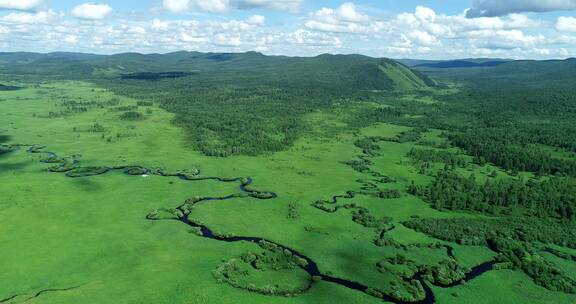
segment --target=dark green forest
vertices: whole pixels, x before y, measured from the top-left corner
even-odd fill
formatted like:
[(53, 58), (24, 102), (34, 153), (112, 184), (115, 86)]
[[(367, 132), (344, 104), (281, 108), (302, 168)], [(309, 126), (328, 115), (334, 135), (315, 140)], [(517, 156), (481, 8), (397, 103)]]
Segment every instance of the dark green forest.
[[(180, 52), (164, 55), (122, 54), (111, 56), (60, 53), (48, 54), (0, 53), (0, 81), (35, 79), (88, 80), (117, 94), (135, 98), (139, 105), (157, 105), (174, 114), (173, 123), (185, 130), (189, 146), (209, 156), (224, 157), (239, 155), (255, 156), (290, 149), (298, 139), (306, 135), (320, 136), (312, 131), (315, 126), (304, 119), (306, 115), (317, 113), (337, 116), (345, 125), (345, 132), (355, 132), (374, 123), (388, 123), (411, 128), (396, 136), (360, 139), (354, 144), (365, 156), (347, 162), (356, 172), (370, 172), (374, 163), (366, 158), (386, 153), (379, 145), (381, 141), (418, 144), (406, 156), (416, 163), (428, 165), (431, 182), (424, 184), (414, 182), (404, 191), (421, 199), (437, 210), (474, 214), (482, 217), (449, 219), (415, 218), (402, 223), (407, 227), (442, 240), (468, 245), (486, 246), (496, 253), (496, 267), (520, 269), (544, 288), (576, 294), (576, 282), (541, 256), (546, 243), (576, 249), (576, 134), (576, 60), (542, 62), (530, 61), (511, 61), (488, 67), (436, 71), (430, 67), (417, 71), (391, 60), (354, 55), (323, 55), (311, 58), (274, 57), (252, 52), (241, 54), (209, 54), (190, 52)], [(461, 172), (472, 164), (480, 167), (490, 165), (506, 174), (500, 179), (498, 171), (483, 180)], [(136, 121), (147, 118), (136, 107), (116, 109), (121, 120)], [(362, 209), (353, 214), (353, 221), (366, 226), (378, 225)], [(431, 130), (438, 130), (444, 143), (427, 142), (423, 135)], [(400, 191), (379, 192), (384, 199), (400, 198)], [(85, 111), (90, 104), (71, 104), (76, 111)], [(425, 103), (413, 101), (431, 95), (435, 102)], [(443, 165), (444, 169), (433, 171), (431, 163)], [(49, 116), (64, 117), (68, 112), (54, 112)], [(322, 135), (337, 138), (339, 130)], [(0, 84), (0, 90), (18, 89)], [(459, 269), (444, 265), (448, 270), (460, 273)], [(408, 93), (415, 98), (406, 100)], [(249, 257), (256, 261), (262, 257)]]
[(379, 59), (358, 55), (323, 55), (311, 58), (283, 57), (272, 57), (253, 52), (238, 54), (210, 54), (190, 52), (178, 52), (164, 55), (121, 54), (112, 56), (60, 53), (47, 54), (9, 53), (0, 54), (0, 61), (8, 62), (0, 67), (0, 72), (25, 77), (75, 79), (86, 79), (97, 83), (117, 93), (147, 102), (153, 102), (176, 115), (174, 123), (186, 129), (192, 146), (209, 156), (255, 155), (288, 149), (299, 136), (306, 132), (307, 126), (301, 121), (304, 114), (327, 109), (338, 103), (369, 99), (373, 91), (393, 91), (397, 83), (383, 71), (399, 71), (405, 74), (414, 88), (434, 86), (435, 82), (426, 76), (389, 59)]
[(489, 179), (483, 183), (477, 182), (473, 175), (466, 178), (451, 170), (442, 170), (437, 175), (434, 181), (425, 187), (411, 186), (409, 192), (422, 198), (438, 210), (471, 211), (494, 215), (523, 215), (541, 218), (555, 218), (570, 221), (576, 220), (576, 184), (572, 178), (551, 177), (541, 181), (529, 180), (509, 180), (497, 179), (493, 181)]

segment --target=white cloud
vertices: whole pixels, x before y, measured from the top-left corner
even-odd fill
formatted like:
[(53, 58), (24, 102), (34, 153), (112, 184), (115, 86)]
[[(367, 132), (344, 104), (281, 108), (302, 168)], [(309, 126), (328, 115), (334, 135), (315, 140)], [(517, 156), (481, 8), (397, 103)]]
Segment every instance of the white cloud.
[(576, 36), (575, 36), (562, 35), (554, 39), (554, 42), (562, 44), (576, 44)]
[(356, 9), (356, 7), (354, 3), (348, 2), (343, 4), (336, 10), (336, 14), (341, 20), (349, 22), (364, 22), (369, 20), (369, 16), (359, 13)]
[(304, 45), (320, 46), (341, 47), (342, 43), (341, 39), (335, 36), (324, 33), (317, 33), (299, 29), (297, 31), (280, 36), (281, 40), (284, 40), (293, 44)]
[(181, 33), (180, 38), (181, 41), (189, 43), (204, 43), (209, 42), (209, 39), (206, 37), (192, 36), (186, 33)]
[(335, 9), (327, 8), (323, 8), (313, 13), (305, 23), (305, 27), (311, 30), (340, 33), (364, 33), (372, 31), (382, 26), (382, 22), (371, 22), (371, 19), (368, 15), (358, 12), (354, 3), (347, 2)]
[(541, 47), (552, 42), (542, 34), (528, 34), (524, 31), (549, 31), (550, 24), (539, 20), (532, 20), (528, 16), (520, 14), (511, 14), (505, 17), (489, 17), (467, 18), (463, 15), (448, 15), (436, 14), (433, 10), (419, 6), (414, 13), (403, 13), (398, 15), (396, 19), (392, 20), (389, 25), (392, 33), (398, 33), (396, 39), (392, 38), (388, 51), (395, 54), (404, 55), (427, 53), (433, 53), (440, 57), (450, 55), (455, 57), (482, 56), (492, 56), (515, 57), (510, 54), (531, 54), (535, 56), (546, 56), (551, 55), (550, 50), (543, 47)]
[(432, 22), (436, 19), (436, 15), (435, 11), (431, 9), (426, 7), (418, 6), (416, 9), (414, 16), (418, 19), (421, 20), (428, 22)]
[(466, 32), (482, 30), (499, 30), (522, 29), (539, 28), (547, 26), (545, 22), (530, 19), (526, 15), (516, 14), (512, 14), (506, 17), (483, 17), (470, 19), (460, 15), (453, 16), (441, 15), (437, 15), (433, 10), (426, 8), (418, 7), (414, 13), (403, 13), (398, 15), (396, 19), (392, 21), (392, 26), (397, 30), (418, 30), (426, 32), (434, 36), (444, 38), (456, 38), (466, 36)]
[(544, 27), (546, 26), (546, 22), (534, 20), (530, 19), (528, 16), (521, 14), (513, 13), (508, 16), (509, 18), (507, 24), (508, 28), (535, 28)]
[[(294, 27), (275, 22), (268, 24), (265, 11), (242, 19), (230, 19), (232, 14), (215, 17), (204, 15), (200, 18), (184, 17), (157, 18), (148, 20), (128, 15), (121, 19), (104, 19), (97, 22), (88, 22), (50, 10), (5, 12), (0, 18), (0, 45), (4, 51), (70, 51), (112, 53), (131, 51), (150, 53), (190, 50), (209, 52), (233, 52), (259, 50), (271, 54), (301, 55), (306, 56), (324, 53), (359, 53), (376, 56), (393, 57), (457, 58), (479, 56), (546, 58), (561, 57), (576, 53), (576, 36), (573, 30), (574, 17), (563, 17), (554, 22), (539, 20), (531, 15), (514, 13), (501, 17), (466, 18), (465, 14), (447, 15), (422, 6), (418, 7), (413, 11), (399, 14), (393, 17), (383, 18), (351, 2), (334, 7), (327, 7), (304, 16)], [(206, 0), (165, 0), (172, 11), (187, 12), (201, 11), (228, 12), (239, 9), (294, 9), (300, 1), (230, 0), (211, 1)]]
[(546, 38), (542, 35), (527, 35), (523, 32), (519, 30), (481, 30), (479, 31), (468, 32), (467, 36), (470, 40), (471, 44), (477, 47), (492, 49), (534, 49), (540, 44), (546, 41)]
[(78, 37), (74, 35), (68, 35), (62, 40), (65, 42), (69, 44), (76, 44), (78, 41)]
[(576, 18), (572, 17), (559, 17), (556, 23), (555, 27), (558, 31), (565, 32), (576, 32)]
[(170, 12), (175, 13), (183, 13), (192, 10), (193, 8), (197, 8), (200, 10), (213, 13), (220, 13), (225, 12), (231, 9), (231, 4), (230, 0), (163, 0), (163, 7)]
[(264, 26), (266, 23), (266, 19), (264, 16), (260, 15), (254, 15), (249, 18), (248, 18), (247, 22), (254, 25), (260, 26)]
[(304, 0), (238, 0), (235, 5), (240, 9), (268, 8), (271, 9), (280, 10), (284, 11), (295, 12), (299, 11), (302, 5)]
[(424, 32), (419, 30), (415, 30), (408, 34), (408, 37), (417, 43), (422, 46), (432, 46), (437, 45), (439, 44), (439, 40), (434, 36), (426, 32)]
[(173, 13), (181, 13), (187, 11), (191, 8), (192, 4), (192, 0), (163, 0), (163, 7), (167, 10)]
[(150, 27), (151, 27), (152, 30), (159, 31), (165, 31), (167, 30), (169, 26), (169, 22), (164, 21), (157, 19), (153, 19)]
[(87, 3), (82, 4), (78, 5), (73, 8), (71, 14), (77, 18), (94, 20), (98, 20), (106, 18), (112, 11), (112, 9), (109, 5), (105, 4)]
[(511, 13), (530, 12), (543, 12), (569, 10), (576, 10), (576, 0), (474, 0), (473, 7), (466, 12), (466, 16), (470, 18), (483, 17), (493, 17), (506, 15)]
[(230, 1), (228, 0), (196, 0), (196, 4), (201, 10), (209, 12), (218, 13), (224, 12), (230, 9)]
[(214, 13), (220, 13), (229, 11), (235, 9), (247, 10), (250, 9), (258, 9), (262, 8), (280, 10), (293, 12), (297, 12), (300, 8), (304, 0), (163, 0), (163, 7), (167, 10), (173, 13), (183, 13), (196, 8), (203, 11)]
[(226, 34), (220, 33), (222, 34), (217, 34), (214, 38), (213, 42), (215, 45), (222, 46), (239, 46), (243, 44), (242, 40), (239, 36)]
[(42, 0), (0, 0), (0, 9), (19, 10), (33, 10), (38, 8), (44, 5), (46, 1)]
[(45, 24), (53, 22), (62, 17), (62, 15), (51, 10), (36, 13), (20, 12), (14, 12), (1, 17), (0, 18), (0, 22), (5, 23), (9, 25), (26, 24)]
[(378, 50), (388, 55), (403, 56), (425, 54), (440, 57), (452, 56), (457, 57), (472, 56), (471, 54), (490, 52), (499, 56), (515, 58), (514, 54), (529, 54), (533, 56), (553, 56), (561, 51), (543, 47), (553, 43), (549, 37), (552, 26), (549, 22), (532, 19), (523, 14), (510, 14), (504, 17), (490, 17), (468, 18), (464, 15), (449, 15), (439, 14), (429, 8), (418, 6), (413, 13), (401, 13), (392, 19), (384, 20), (369, 16), (365, 16), (357, 22), (348, 21), (342, 16), (340, 8), (331, 9), (327, 8), (318, 11), (310, 16), (303, 24), (306, 29), (322, 32), (329, 32), (346, 38), (343, 42), (343, 46), (368, 44), (363, 50), (357, 47), (350, 52), (374, 52)]
[(147, 33), (146, 29), (140, 26), (128, 26), (126, 29), (126, 33), (136, 35), (144, 35)]

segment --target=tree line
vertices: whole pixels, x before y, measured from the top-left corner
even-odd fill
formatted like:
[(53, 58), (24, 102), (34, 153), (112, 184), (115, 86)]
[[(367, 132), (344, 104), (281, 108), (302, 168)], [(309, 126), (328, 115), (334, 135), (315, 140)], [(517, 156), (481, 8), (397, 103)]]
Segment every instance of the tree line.
[(439, 171), (433, 182), (425, 186), (418, 186), (413, 183), (409, 186), (408, 192), (419, 197), (428, 202), (436, 209), (441, 210), (464, 211), (471, 211), (494, 215), (522, 215), (543, 218), (550, 217), (568, 221), (576, 221), (576, 181), (572, 178), (554, 177), (538, 180), (497, 179), (495, 180), (489, 179), (482, 183), (477, 182), (473, 174), (467, 178), (461, 176), (453, 170), (444, 169)]

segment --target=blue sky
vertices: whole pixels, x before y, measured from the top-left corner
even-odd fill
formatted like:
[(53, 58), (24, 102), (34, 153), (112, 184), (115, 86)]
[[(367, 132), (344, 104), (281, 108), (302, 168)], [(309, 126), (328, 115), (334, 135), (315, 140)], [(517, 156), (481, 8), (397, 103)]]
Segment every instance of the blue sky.
[(39, 52), (66, 51), (100, 53), (104, 54), (126, 52), (160, 53), (182, 50), (213, 52), (259, 51), (268, 54), (311, 56), (323, 53), (357, 53), (381, 57), (433, 59), (444, 59), (473, 57), (528, 58), (540, 59), (576, 57), (576, 0), (358, 0), (354, 1), (270, 0), (137, 0), (87, 2), (80, 0), (0, 0), (0, 51), (35, 51)]

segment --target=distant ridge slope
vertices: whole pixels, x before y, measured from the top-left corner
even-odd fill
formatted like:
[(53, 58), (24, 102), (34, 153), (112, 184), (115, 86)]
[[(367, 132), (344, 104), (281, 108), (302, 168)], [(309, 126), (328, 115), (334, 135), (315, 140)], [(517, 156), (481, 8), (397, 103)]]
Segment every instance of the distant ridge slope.
[[(359, 55), (333, 55), (327, 54), (311, 57), (267, 56), (257, 52), (233, 53), (174, 52), (167, 54), (148, 54), (128, 53), (104, 56), (100, 55), (65, 53), (37, 54), (29, 53), (0, 53), (0, 78), (17, 82), (20, 78), (25, 83), (37, 81), (79, 80), (90, 82), (124, 96), (158, 104), (164, 109), (174, 114), (173, 123), (186, 131), (186, 137), (189, 144), (206, 155), (221, 157), (233, 155), (257, 155), (285, 150), (293, 146), (294, 142), (309, 131), (312, 126), (310, 122), (304, 119), (307, 114), (378, 98), (383, 94), (425, 89), (436, 84), (430, 78), (396, 61)], [(360, 112), (372, 119), (376, 119), (363, 111), (369, 112), (373, 110), (370, 106)]]
[(387, 60), (380, 63), (379, 67), (382, 72), (388, 76), (393, 82), (396, 90), (405, 91), (424, 88), (433, 86), (437, 85), (433, 80), (421, 73), (408, 67), (391, 60)]
[(435, 63), (428, 63), (420, 64), (413, 67), (417, 68), (421, 67), (436, 68), (460, 68), (483, 67), (491, 67), (500, 65), (506, 63), (506, 61), (488, 61), (479, 63), (463, 60), (455, 60), (451, 61), (446, 61)]
[(463, 59), (443, 60), (430, 60), (408, 59), (397, 59), (397, 61), (411, 68), (421, 68), (425, 67), (434, 68), (462, 68), (481, 67), (485, 67), (496, 66), (505, 63), (515, 61), (511, 59), (491, 58), (461, 58)]
[(495, 66), (481, 67), (474, 67), (459, 69), (423, 68), (421, 71), (432, 77), (437, 78), (450, 79), (459, 82), (466, 82), (474, 86), (478, 86), (489, 87), (493, 89), (497, 89), (509, 90), (515, 88), (521, 88), (533, 90), (559, 88), (573, 88), (576, 81), (576, 58), (561, 60), (546, 60), (542, 61), (530, 60), (522, 60), (507, 62)]
[[(202, 84), (214, 83), (252, 85), (267, 85), (291, 87), (344, 87), (361, 89), (395, 90), (413, 90), (435, 85), (430, 78), (400, 63), (389, 59), (375, 58), (359, 55), (331, 55), (327, 54), (311, 57), (267, 56), (257, 52), (237, 53), (219, 53), (176, 52), (165, 54), (149, 54), (127, 53), (112, 55), (100, 55), (69, 53), (52, 53), (46, 54), (24, 53), (0, 53), (0, 73), (9, 74), (42, 75), (67, 79), (116, 79), (126, 75), (142, 73), (179, 73), (190, 76), (189, 81)], [(162, 77), (150, 77), (152, 81)]]

